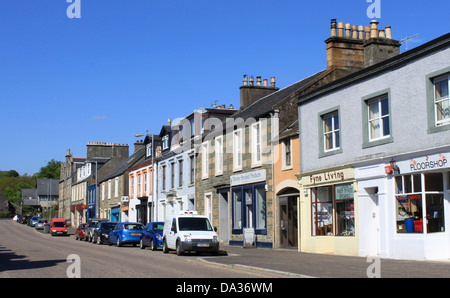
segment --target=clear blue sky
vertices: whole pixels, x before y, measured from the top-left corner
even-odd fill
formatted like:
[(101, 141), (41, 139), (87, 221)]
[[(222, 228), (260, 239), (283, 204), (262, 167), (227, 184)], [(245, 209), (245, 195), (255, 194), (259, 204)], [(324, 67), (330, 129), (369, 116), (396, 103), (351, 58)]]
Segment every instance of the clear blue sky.
[[(199, 107), (210, 107), (217, 99), (219, 104), (239, 106), (239, 88), (244, 74), (269, 78), (275, 75), (278, 87), (285, 87), (326, 67), (326, 53), (324, 41), (329, 35), (331, 18), (357, 25), (369, 25), (370, 19), (365, 12), (371, 3), (364, 0), (324, 0), (320, 1), (276, 0), (81, 0), (81, 18), (68, 19), (66, 11), (70, 4), (64, 0), (0, 0), (0, 170), (13, 170), (31, 175), (52, 159), (63, 161), (68, 147), (74, 156), (85, 157), (87, 142), (114, 142), (130, 145), (130, 153), (137, 133), (158, 133), (167, 120), (186, 116)], [(407, 44), (410, 49), (449, 32), (449, 18), (450, 4), (448, 0), (413, 1), (399, 0), (381, 0), (380, 27), (391, 26), (395, 39), (421, 34)]]

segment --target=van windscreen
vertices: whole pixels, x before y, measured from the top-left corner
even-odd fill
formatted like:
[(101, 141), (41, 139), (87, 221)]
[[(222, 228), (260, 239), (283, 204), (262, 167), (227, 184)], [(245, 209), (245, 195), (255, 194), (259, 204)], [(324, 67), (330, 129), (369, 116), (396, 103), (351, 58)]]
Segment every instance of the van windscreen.
[(178, 219), (179, 227), (180, 231), (211, 231), (213, 230), (207, 218), (185, 218), (181, 217)]
[(54, 222), (53, 225), (55, 227), (65, 227), (65, 223), (63, 222)]

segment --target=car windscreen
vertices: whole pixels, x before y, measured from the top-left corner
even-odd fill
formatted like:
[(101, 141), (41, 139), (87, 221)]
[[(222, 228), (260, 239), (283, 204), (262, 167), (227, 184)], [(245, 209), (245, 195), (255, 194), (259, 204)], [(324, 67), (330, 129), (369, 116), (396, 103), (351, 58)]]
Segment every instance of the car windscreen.
[(102, 228), (100, 229), (110, 230), (114, 229), (117, 224), (115, 223), (102, 223), (100, 227)]
[(164, 223), (156, 223), (158, 224), (153, 224), (153, 230), (156, 231), (163, 231), (164, 225)]
[(142, 230), (144, 229), (144, 225), (140, 224), (124, 224), (123, 227), (125, 230)]
[(179, 227), (180, 231), (211, 231), (213, 230), (207, 218), (182, 218), (181, 216), (178, 220)]
[(65, 223), (63, 222), (54, 222), (53, 225), (55, 227), (65, 227)]

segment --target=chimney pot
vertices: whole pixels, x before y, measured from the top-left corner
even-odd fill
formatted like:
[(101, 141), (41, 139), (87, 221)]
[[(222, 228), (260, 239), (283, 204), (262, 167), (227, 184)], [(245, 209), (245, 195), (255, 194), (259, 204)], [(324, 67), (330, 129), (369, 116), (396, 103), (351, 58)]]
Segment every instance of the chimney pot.
[(351, 25), (350, 23), (346, 23), (345, 26), (345, 37), (347, 38), (351, 38)]
[(266, 79), (263, 80), (264, 87), (267, 87), (268, 85), (268, 80)]
[(386, 26), (385, 28), (386, 38), (391, 39), (392, 39), (392, 35), (391, 26)]
[(251, 76), (249, 82), (250, 82), (250, 86), (254, 86), (254, 80), (253, 76)]
[(352, 27), (352, 39), (358, 39), (358, 32), (357, 27), (358, 26), (354, 25)]
[(379, 33), (379, 37), (381, 38), (385, 38), (386, 37), (385, 34), (385, 30), (384, 29), (380, 29)]
[(344, 37), (344, 24), (343, 22), (339, 22), (338, 25), (338, 37)]
[(261, 76), (257, 76), (257, 86), (261, 86)]
[(337, 31), (336, 33), (337, 27), (336, 19), (332, 19), (331, 22), (331, 30), (330, 37), (336, 37), (337, 35)]
[(365, 26), (365, 38), (366, 40), (370, 39), (371, 31), (370, 26)]
[(275, 77), (271, 77), (271, 87), (275, 87)]
[(244, 75), (243, 78), (243, 85), (246, 86), (248, 85), (248, 80), (247, 75)]
[(371, 23), (371, 38), (375, 38), (378, 37), (378, 24), (379, 22), (375, 20), (372, 20)]
[(364, 38), (364, 27), (361, 25), (359, 25), (357, 29), (358, 31), (358, 38), (359, 40), (363, 40)]

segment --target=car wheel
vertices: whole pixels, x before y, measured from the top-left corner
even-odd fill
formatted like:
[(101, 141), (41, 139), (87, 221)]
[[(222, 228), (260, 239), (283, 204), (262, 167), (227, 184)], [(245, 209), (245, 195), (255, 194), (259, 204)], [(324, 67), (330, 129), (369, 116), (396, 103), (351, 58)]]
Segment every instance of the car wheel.
[(120, 238), (118, 235), (116, 243), (117, 247), (120, 247), (121, 245)]
[(178, 256), (184, 255), (183, 254), (183, 252), (181, 248), (181, 244), (179, 240), (176, 245), (176, 252)]
[(150, 245), (151, 250), (154, 251), (157, 249), (157, 248), (152, 238)]
[(166, 240), (164, 238), (163, 245), (163, 253), (168, 253), (169, 251), (169, 250), (167, 246)]
[(141, 237), (140, 242), (140, 247), (141, 249), (145, 249), (145, 246), (143, 242), (143, 240)]
[(79, 239), (77, 235), (75, 233), (75, 240), (78, 240)]
[(103, 244), (102, 243), (100, 236), (97, 236), (96, 243), (99, 245)]

